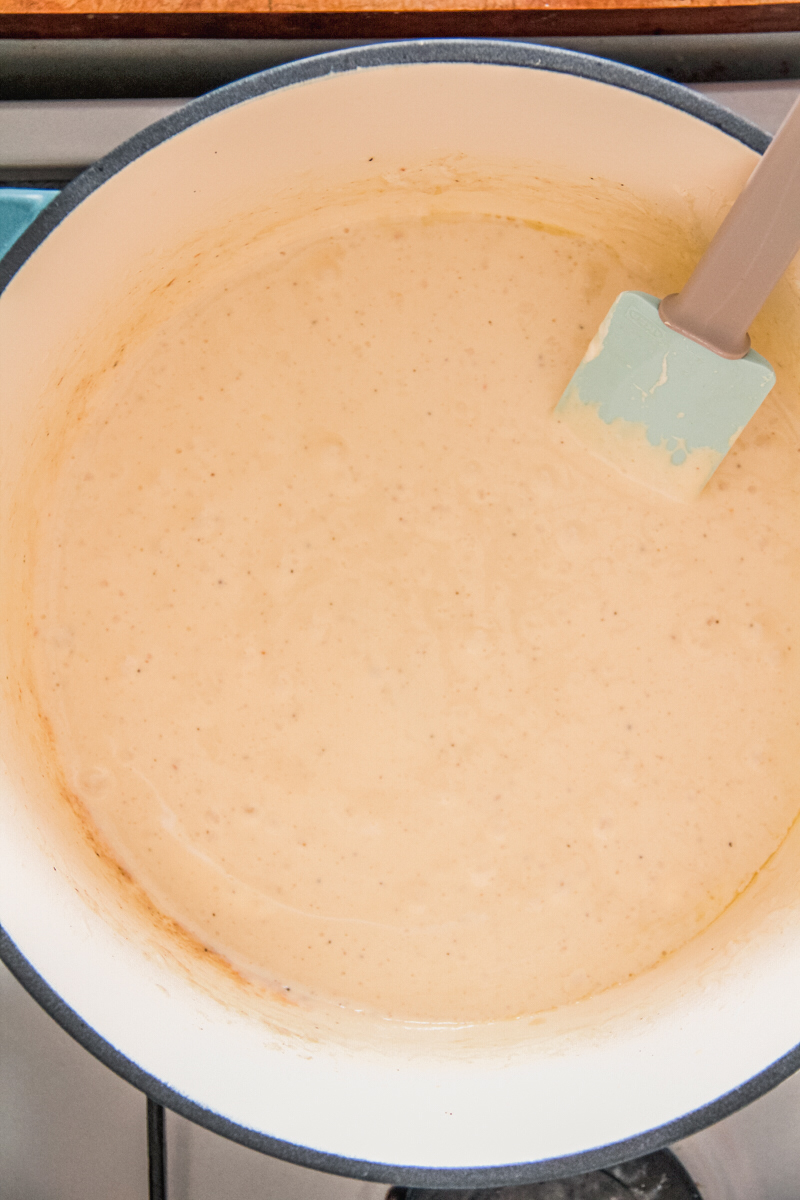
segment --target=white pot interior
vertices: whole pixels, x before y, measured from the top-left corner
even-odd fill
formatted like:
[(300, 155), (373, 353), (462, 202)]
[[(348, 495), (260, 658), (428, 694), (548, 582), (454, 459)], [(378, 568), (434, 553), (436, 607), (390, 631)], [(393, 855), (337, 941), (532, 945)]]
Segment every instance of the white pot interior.
[[(251, 986), (154, 915), (134, 886), (94, 851), (90, 837), (60, 793), (28, 680), (25, 540), (38, 487), (56, 461), (61, 440), (122, 343), (134, 340), (196, 289), (297, 229), (319, 227), (368, 200), (383, 212), (487, 211), (553, 221), (569, 204), (573, 223), (601, 221), (596, 198), (624, 190), (665, 220), (691, 221), (706, 238), (753, 168), (757, 155), (732, 138), (675, 108), (627, 90), (556, 72), (462, 63), (411, 65), (349, 71), (269, 93), (201, 120), (132, 162), (70, 212), (27, 262), (0, 299), (0, 360), (3, 364), (3, 603), (7, 610), (2, 731), (4, 758), (0, 885), (4, 926), (37, 972), (104, 1039), (150, 1074), (203, 1108), (259, 1133), (347, 1158), (410, 1166), (480, 1167), (566, 1156), (633, 1137), (707, 1105), (787, 1053), (800, 1039), (795, 999), (800, 987), (800, 832), (797, 827), (739, 900), (696, 940), (635, 981), (564, 1010), (480, 1028), (406, 1026), (336, 1009), (309, 1018), (279, 995)], [(800, 320), (800, 303), (787, 282), (781, 303)], [(619, 227), (620, 248), (648, 230)]]

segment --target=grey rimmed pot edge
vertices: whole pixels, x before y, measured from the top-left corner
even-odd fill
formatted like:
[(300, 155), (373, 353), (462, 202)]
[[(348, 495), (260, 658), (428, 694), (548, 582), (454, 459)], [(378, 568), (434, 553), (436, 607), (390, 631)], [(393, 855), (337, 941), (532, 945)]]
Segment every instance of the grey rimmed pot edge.
[[(281, 65), (229, 85), (196, 100), (130, 139), (69, 183), (19, 238), (0, 263), (0, 292), (56, 226), (89, 195), (130, 163), (188, 127), (227, 108), (278, 89), (341, 72), (415, 63), (468, 63), (512, 66), (574, 75), (647, 96), (686, 113), (718, 129), (761, 154), (770, 140), (767, 134), (712, 101), (681, 86), (639, 70), (574, 52), (530, 44), (477, 40), (428, 40), (363, 46)], [(441, 1188), (511, 1185), (589, 1172), (649, 1153), (700, 1130), (755, 1100), (800, 1068), (800, 1045), (738, 1087), (676, 1120), (626, 1140), (565, 1157), (476, 1168), (438, 1168), (403, 1166), (337, 1156), (278, 1140), (232, 1122), (180, 1095), (116, 1050), (59, 997), (31, 965), (6, 933), (0, 937), (0, 956), (29, 994), (76, 1040), (112, 1070), (157, 1101), (190, 1120), (246, 1146), (302, 1166), (364, 1180)]]

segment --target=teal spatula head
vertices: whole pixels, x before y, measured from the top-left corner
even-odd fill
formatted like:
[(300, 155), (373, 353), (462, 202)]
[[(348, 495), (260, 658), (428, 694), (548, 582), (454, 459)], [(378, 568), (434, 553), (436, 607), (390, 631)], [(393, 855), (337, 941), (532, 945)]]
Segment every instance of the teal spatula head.
[(682, 290), (660, 301), (642, 292), (624, 292), (615, 302), (558, 404), (554, 414), (595, 452), (641, 483), (682, 501), (697, 496), (774, 384), (776, 376), (768, 363), (750, 348), (748, 328), (800, 246), (800, 102), (798, 98)]
[(751, 349), (741, 359), (726, 358), (665, 325), (659, 315), (659, 300), (642, 292), (624, 292), (617, 298), (557, 405), (556, 414), (590, 449), (629, 476), (675, 499), (689, 500), (697, 496), (776, 381), (770, 363)]

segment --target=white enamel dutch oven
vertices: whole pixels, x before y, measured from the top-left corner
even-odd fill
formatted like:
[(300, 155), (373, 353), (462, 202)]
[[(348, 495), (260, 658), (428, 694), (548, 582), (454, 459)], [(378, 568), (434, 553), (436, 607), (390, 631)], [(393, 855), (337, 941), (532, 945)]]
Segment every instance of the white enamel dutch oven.
[[(280, 67), (210, 94), (142, 133), (82, 175), (51, 203), (7, 255), (0, 270), (0, 342), (2, 422), (3, 662), (0, 897), (5, 961), (39, 1002), (94, 1054), (154, 1098), (200, 1123), (260, 1150), (325, 1170), (379, 1180), (451, 1187), (532, 1180), (590, 1170), (654, 1150), (723, 1116), (778, 1083), (800, 1064), (800, 830), (796, 827), (742, 898), (694, 942), (634, 982), (562, 1011), (481, 1028), (403, 1026), (338, 1009), (310, 1017), (274, 995), (249, 987), (148, 910), (134, 886), (103, 857), (55, 785), (49, 765), (47, 731), (28, 683), (25, 547), (17, 535), (47, 461), (48, 438), (80, 414), (80, 403), (121, 344), (218, 270), (221, 248), (238, 262), (251, 242), (303, 204), (309, 215), (379, 180), (408, 188), (400, 168), (485, 159), (514, 165), (517, 175), (602, 180), (662, 206), (689, 200), (712, 221), (743, 185), (767, 136), (704, 99), (647, 74), (576, 54), (511, 43), (435, 41), (360, 48)], [(460, 186), (453, 170), (440, 188)]]

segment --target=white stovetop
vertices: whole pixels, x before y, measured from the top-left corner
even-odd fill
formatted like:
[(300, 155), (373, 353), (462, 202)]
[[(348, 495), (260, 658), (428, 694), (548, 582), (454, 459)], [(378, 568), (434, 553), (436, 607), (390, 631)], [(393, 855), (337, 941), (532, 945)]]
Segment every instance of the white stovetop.
[[(146, 1200), (147, 1176), (144, 1097), (77, 1046), (30, 998), (0, 965), (0, 1197), (4, 1200)], [(800, 1073), (754, 1104), (674, 1147), (695, 1180), (705, 1200), (800, 1200)], [(167, 1114), (169, 1200), (383, 1200), (387, 1187), (317, 1173), (262, 1156)], [(182, 102), (181, 101), (0, 102), (0, 167), (81, 167)], [(773, 133), (800, 90), (800, 80), (773, 83), (711, 84), (699, 89)]]

